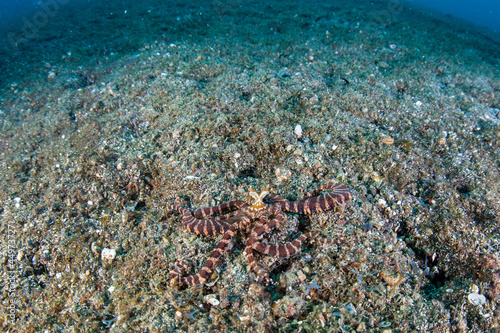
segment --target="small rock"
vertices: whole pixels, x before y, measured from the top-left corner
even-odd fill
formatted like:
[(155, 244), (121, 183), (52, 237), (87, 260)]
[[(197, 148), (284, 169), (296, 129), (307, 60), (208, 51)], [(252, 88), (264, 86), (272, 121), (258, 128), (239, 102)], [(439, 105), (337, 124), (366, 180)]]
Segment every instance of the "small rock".
[(175, 313), (175, 317), (177, 320), (181, 320), (183, 317), (183, 315), (181, 311), (177, 310)]
[(24, 256), (24, 252), (23, 250), (19, 250), (17, 254), (17, 258), (16, 256), (17, 261), (21, 261), (22, 260)]
[(298, 270), (297, 273), (297, 275), (300, 281), (303, 283), (306, 281), (306, 277), (304, 273), (300, 270)]
[(391, 137), (385, 137), (381, 139), (381, 142), (384, 144), (388, 145), (392, 145), (394, 143), (394, 139)]
[(484, 295), (479, 294), (475, 293), (471, 293), (468, 295), (468, 299), (470, 303), (476, 306), (480, 305), (484, 305), (486, 303), (486, 299)]
[(113, 249), (104, 248), (101, 253), (101, 259), (104, 260), (110, 261), (114, 260), (114, 259), (116, 255), (116, 251), (117, 250)]
[(210, 294), (205, 296), (205, 301), (213, 306), (216, 306), (220, 304), (220, 302), (216, 297), (214, 294)]
[(300, 138), (302, 137), (303, 131), (302, 133), (302, 128), (300, 124), (297, 124), (295, 127), (294, 131), (297, 137)]

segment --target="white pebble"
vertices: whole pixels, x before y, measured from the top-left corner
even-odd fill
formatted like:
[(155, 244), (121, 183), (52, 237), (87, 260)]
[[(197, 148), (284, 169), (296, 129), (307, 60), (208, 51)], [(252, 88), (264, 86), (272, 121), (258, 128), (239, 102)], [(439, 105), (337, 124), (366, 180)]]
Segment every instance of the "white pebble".
[(205, 296), (205, 301), (206, 301), (211, 304), (211, 305), (216, 306), (220, 304), (220, 301), (216, 298), (214, 294), (210, 294)]
[(479, 294), (475, 293), (471, 293), (468, 295), (468, 299), (470, 303), (477, 306), (478, 305), (483, 305), (486, 303), (486, 299), (484, 295)]
[(301, 138), (302, 136), (302, 128), (300, 124), (298, 124), (295, 126), (295, 130), (294, 131), (298, 138)]
[(116, 251), (117, 250), (113, 249), (104, 248), (101, 253), (101, 258), (102, 260), (106, 260), (113, 261), (116, 255)]

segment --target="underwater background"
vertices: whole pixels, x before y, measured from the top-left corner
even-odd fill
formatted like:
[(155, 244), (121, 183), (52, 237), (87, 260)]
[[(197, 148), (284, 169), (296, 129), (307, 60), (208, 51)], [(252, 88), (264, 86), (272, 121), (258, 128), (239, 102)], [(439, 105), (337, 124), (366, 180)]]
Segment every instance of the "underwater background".
[[(440, 2), (440, 6), (423, 1), (245, 1), (241, 0), (179, 1), (51, 1), (3, 2), (0, 6), (0, 328), (6, 332), (210, 332), (430, 332), (494, 332), (500, 330), (500, 40), (498, 2)], [(189, 232), (179, 214), (166, 209), (173, 204), (198, 209), (246, 198), (250, 187), (259, 192), (268, 186), (271, 192), (291, 201), (303, 199), (309, 190), (332, 181), (350, 189), (353, 199), (333, 209), (306, 216), (287, 212), (285, 222), (263, 237), (272, 244), (285, 244), (310, 231), (335, 240), (334, 244), (303, 243), (301, 252), (287, 259), (254, 252), (255, 261), (268, 273), (271, 283), (266, 285), (249, 269), (245, 248), (248, 232), (240, 231), (207, 284), (183, 289), (171, 282), (171, 274), (184, 260), (188, 275), (198, 273), (223, 236), (206, 237)]]

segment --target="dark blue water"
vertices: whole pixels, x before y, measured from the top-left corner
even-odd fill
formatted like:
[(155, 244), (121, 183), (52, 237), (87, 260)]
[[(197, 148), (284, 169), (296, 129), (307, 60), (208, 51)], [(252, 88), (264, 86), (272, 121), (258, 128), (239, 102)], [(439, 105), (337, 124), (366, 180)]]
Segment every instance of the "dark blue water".
[(495, 32), (500, 33), (500, 0), (481, 0), (477, 1), (471, 0), (404, 0), (408, 3), (427, 7), (458, 18), (464, 19), (477, 25), (489, 28)]
[[(402, 0), (382, 0), (389, 6), (405, 2), (428, 7), (453, 16), (464, 19), (480, 26), (486, 27), (500, 34), (500, 0)], [(96, 1), (90, 0), (4, 0), (0, 2), (0, 25), (12, 24), (17, 23), (12, 21), (20, 20), (24, 17), (31, 20), (38, 13), (38, 19), (43, 20), (45, 15), (49, 17), (57, 13), (63, 6), (77, 2), (88, 2), (89, 6), (95, 5)], [(126, 6), (127, 1), (117, 0)], [(234, 0), (225, 0), (228, 2), (234, 2)], [(212, 2), (206, 0), (206, 4)], [(218, 2), (225, 2), (223, 0)]]

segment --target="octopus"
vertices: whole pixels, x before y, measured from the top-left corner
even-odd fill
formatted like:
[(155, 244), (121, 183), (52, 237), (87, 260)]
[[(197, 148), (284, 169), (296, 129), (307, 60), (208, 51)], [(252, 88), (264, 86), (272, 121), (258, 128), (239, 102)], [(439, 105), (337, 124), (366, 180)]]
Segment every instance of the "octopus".
[(249, 263), (248, 269), (255, 272), (259, 278), (266, 284), (272, 283), (266, 270), (257, 264), (254, 258), (255, 251), (271, 256), (282, 258), (288, 258), (300, 252), (302, 243), (308, 239), (321, 245), (335, 243), (334, 239), (321, 237), (315, 232), (310, 232), (303, 234), (291, 242), (276, 245), (268, 243), (263, 237), (268, 234), (274, 229), (286, 222), (286, 212), (310, 215), (329, 210), (342, 205), (351, 200), (351, 191), (343, 185), (330, 182), (305, 192), (305, 198), (297, 201), (289, 201), (282, 196), (271, 194), (268, 187), (259, 193), (250, 187), (245, 201), (236, 200), (227, 202), (216, 206), (194, 210), (175, 205), (167, 206), (168, 211), (175, 211), (181, 214), (184, 227), (190, 232), (206, 236), (215, 236), (222, 235), (222, 238), (209, 256), (199, 273), (187, 276), (181, 276), (186, 272), (187, 268), (183, 260), (178, 260), (175, 267), (170, 273), (170, 284), (180, 286), (199, 286), (205, 284), (211, 278), (225, 253), (232, 247), (234, 237), (239, 233), (246, 238), (246, 257)]

